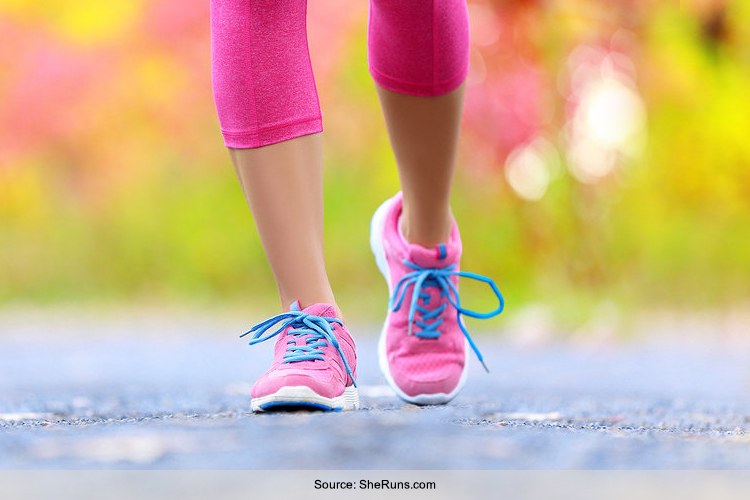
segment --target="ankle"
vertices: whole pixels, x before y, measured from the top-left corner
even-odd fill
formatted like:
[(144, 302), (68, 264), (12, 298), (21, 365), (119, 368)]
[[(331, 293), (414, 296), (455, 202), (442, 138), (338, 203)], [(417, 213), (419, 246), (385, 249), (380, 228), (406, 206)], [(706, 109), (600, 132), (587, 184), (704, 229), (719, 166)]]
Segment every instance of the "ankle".
[(329, 293), (315, 293), (311, 294), (298, 294), (296, 297), (288, 294), (280, 294), (280, 298), (283, 311), (288, 311), (291, 304), (296, 301), (299, 302), (300, 309), (302, 310), (314, 304), (329, 304), (334, 308), (336, 317), (343, 320), (342, 312), (337, 303), (333, 295)]
[(414, 217), (410, 214), (403, 213), (399, 219), (398, 227), (400, 235), (406, 242), (422, 246), (426, 248), (430, 248), (446, 242), (450, 239), (452, 223), (452, 214), (449, 210), (443, 214), (433, 214), (428, 217)]

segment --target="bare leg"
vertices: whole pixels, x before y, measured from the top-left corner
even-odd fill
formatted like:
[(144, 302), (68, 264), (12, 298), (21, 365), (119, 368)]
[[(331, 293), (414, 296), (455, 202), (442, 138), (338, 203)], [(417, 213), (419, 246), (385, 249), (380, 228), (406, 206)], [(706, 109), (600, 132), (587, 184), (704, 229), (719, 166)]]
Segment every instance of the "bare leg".
[(258, 229), (263, 246), (276, 280), (283, 309), (295, 300), (299, 300), (303, 308), (315, 303), (327, 303), (336, 305), (325, 269), (323, 246), (322, 135), (313, 134), (254, 149), (229, 149), (230, 155)]
[(463, 84), (455, 90), (443, 95), (432, 97), (415, 96), (394, 92), (376, 85), (398, 167), (402, 187), (404, 212), (401, 221), (403, 234), (410, 242), (430, 247), (446, 240), (449, 234), (452, 215), (450, 207), (450, 190), (452, 182), (463, 105), (464, 89)]

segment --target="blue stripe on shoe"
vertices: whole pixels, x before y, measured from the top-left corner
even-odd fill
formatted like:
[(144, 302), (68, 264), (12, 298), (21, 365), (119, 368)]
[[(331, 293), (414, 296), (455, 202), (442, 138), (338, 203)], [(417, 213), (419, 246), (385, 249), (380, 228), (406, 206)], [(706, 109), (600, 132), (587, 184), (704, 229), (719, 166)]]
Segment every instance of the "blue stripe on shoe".
[(447, 250), (446, 245), (442, 243), (438, 245), (438, 258), (442, 260), (446, 258), (447, 256)]
[(310, 410), (333, 411), (341, 411), (343, 408), (331, 407), (319, 403), (303, 402), (269, 402), (259, 406), (263, 411), (284, 410)]

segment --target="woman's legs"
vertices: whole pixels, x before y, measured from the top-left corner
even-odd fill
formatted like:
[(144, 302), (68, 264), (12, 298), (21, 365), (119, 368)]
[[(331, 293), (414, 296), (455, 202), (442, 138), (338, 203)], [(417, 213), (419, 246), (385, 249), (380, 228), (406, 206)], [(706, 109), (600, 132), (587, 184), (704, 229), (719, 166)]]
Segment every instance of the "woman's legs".
[(320, 134), (313, 134), (256, 149), (230, 149), (230, 154), (258, 228), (262, 243), (276, 280), (283, 308), (287, 308), (295, 300), (299, 300), (303, 308), (314, 303), (327, 303), (336, 306), (325, 268), (323, 248), (322, 142)]
[(450, 233), (452, 214), (450, 208), (450, 189), (452, 184), (464, 91), (462, 86), (447, 94), (434, 97), (425, 97), (402, 94), (378, 87), (378, 93), (385, 117), (391, 142), (397, 162), (403, 195), (403, 213), (400, 225), (404, 235), (408, 241), (430, 248), (447, 240)]
[(369, 67), (375, 82), (398, 166), (403, 195), (402, 229), (407, 240), (429, 248), (446, 240), (450, 231), (452, 217), (449, 202), (464, 97), (463, 84), (468, 70), (469, 30), (466, 0), (371, 0), (368, 39)]
[[(275, 276), (284, 308), (291, 300), (299, 299), (303, 306), (316, 302), (334, 303), (323, 260), (322, 156), (319, 134), (322, 130), (321, 114), (307, 46), (306, 21), (306, 0), (211, 0), (213, 83), (221, 130), (256, 223), (268, 258)], [(465, 0), (371, 0), (368, 38), (370, 69), (379, 86), (378, 90), (398, 164), (404, 195), (403, 229), (408, 239), (428, 247), (445, 239), (451, 224), (449, 198), (463, 98), (462, 86), (468, 68), (468, 22)]]
[(287, 308), (292, 301), (299, 300), (303, 308), (314, 303), (335, 303), (325, 270), (323, 251), (323, 226), (321, 113), (307, 46), (306, 21), (306, 0), (211, 0), (212, 58), (212, 75), (217, 110), (224, 139), (254, 218), (268, 259), (275, 276), (283, 308)]

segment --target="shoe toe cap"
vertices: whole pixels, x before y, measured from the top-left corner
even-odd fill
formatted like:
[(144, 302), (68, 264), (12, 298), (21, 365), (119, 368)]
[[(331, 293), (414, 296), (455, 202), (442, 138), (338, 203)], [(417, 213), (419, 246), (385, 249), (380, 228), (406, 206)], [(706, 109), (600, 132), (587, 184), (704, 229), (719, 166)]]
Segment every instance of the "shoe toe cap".
[(463, 372), (463, 363), (451, 362), (426, 362), (422, 360), (411, 359), (407, 362), (389, 363), (392, 380), (401, 391), (408, 396), (413, 397), (423, 395), (450, 394), (459, 386)]

